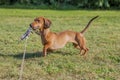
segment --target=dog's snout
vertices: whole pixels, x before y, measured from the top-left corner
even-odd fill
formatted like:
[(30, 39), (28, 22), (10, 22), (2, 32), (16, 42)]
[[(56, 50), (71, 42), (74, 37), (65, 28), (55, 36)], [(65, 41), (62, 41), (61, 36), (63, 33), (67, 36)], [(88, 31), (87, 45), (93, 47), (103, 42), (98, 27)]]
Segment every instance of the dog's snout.
[(31, 29), (32, 27), (32, 25), (30, 24)]

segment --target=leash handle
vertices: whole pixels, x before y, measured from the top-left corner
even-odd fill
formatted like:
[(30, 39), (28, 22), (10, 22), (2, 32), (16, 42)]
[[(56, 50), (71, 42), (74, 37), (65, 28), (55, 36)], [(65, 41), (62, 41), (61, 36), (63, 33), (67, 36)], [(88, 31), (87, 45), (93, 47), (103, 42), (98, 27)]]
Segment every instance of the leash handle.
[(21, 36), (21, 40), (23, 40), (27, 38), (30, 34), (31, 32), (32, 34), (32, 28), (30, 26), (27, 31)]

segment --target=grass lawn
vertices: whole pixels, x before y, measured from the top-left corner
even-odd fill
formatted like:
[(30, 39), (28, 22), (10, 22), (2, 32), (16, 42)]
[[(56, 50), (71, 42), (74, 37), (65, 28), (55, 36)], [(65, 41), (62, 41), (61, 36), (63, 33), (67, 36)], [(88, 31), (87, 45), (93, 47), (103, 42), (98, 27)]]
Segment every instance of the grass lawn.
[(27, 51), (25, 60), (23, 76), (23, 80), (120, 80), (120, 11), (108, 11), (76, 10), (54, 10), (24, 9), (6, 9), (2, 8), (1, 10), (0, 8), (0, 80), (18, 80), (19, 78), (20, 69), (24, 47), (24, 43), (25, 41), (18, 43), (18, 41), (21, 35), (28, 29), (29, 25), (33, 20), (34, 18), (39, 16), (43, 16), (50, 19), (52, 22), (51, 30), (54, 32), (59, 32), (65, 30), (71, 30), (80, 32), (91, 18), (97, 15), (101, 16), (93, 22), (87, 31), (86, 30), (85, 36), (87, 40), (87, 46), (89, 47), (89, 51), (86, 59), (82, 56), (79, 55), (79, 50), (75, 49), (70, 42), (69, 44), (68, 44), (63, 48), (51, 53), (45, 57), (41, 57), (42, 52), (41, 52), (43, 47), (41, 43), (41, 40), (39, 36), (35, 34), (31, 34), (28, 40), (27, 47)]

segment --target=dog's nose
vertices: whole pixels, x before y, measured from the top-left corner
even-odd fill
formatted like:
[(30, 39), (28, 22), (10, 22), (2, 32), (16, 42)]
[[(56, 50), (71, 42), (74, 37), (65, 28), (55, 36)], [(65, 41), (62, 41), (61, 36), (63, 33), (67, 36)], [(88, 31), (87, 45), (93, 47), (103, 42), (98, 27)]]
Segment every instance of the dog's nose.
[(31, 29), (32, 27), (32, 25), (30, 24)]

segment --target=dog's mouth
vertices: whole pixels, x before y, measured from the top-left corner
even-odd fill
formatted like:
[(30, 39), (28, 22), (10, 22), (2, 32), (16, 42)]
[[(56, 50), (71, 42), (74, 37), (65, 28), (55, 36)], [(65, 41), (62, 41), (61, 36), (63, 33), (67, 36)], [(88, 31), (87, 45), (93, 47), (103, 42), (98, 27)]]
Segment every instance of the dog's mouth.
[(34, 31), (38, 29), (36, 28), (32, 28)]
[(34, 30), (34, 31), (38, 29), (38, 26), (36, 27), (29, 26)]
[(34, 30), (38, 29), (38, 26), (34, 27), (30, 24), (30, 27)]
[(40, 35), (40, 32), (38, 27), (34, 27), (34, 28), (30, 26), (35, 33), (39, 35)]
[(40, 29), (33, 29), (34, 32), (39, 35), (41, 34), (39, 30)]

